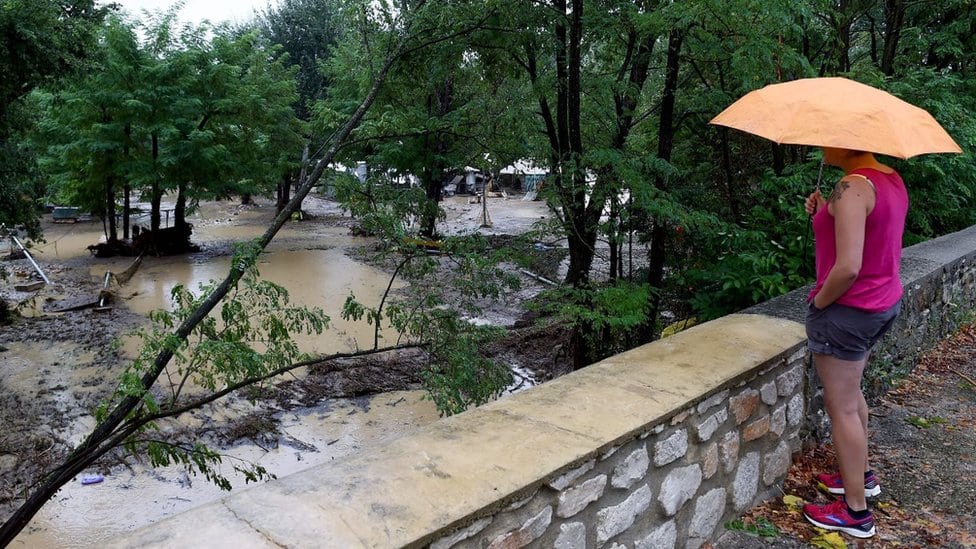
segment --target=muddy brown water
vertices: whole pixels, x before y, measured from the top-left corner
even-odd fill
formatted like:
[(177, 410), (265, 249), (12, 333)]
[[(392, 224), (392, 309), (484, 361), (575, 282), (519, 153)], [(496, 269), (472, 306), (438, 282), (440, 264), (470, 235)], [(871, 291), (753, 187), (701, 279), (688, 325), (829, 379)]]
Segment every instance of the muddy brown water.
[[(134, 463), (128, 468), (114, 467), (99, 484), (83, 485), (81, 476), (65, 486), (37, 515), (25, 531), (13, 542), (12, 547), (95, 547), (121, 534), (218, 499), (227, 495), (200, 477), (188, 477), (181, 468), (150, 469)], [(346, 250), (369, 244), (371, 240), (350, 236), (346, 227), (325, 223), (295, 223), (282, 228), (257, 265), (263, 278), (285, 286), (293, 303), (321, 307), (331, 318), (331, 328), (321, 336), (297, 336), (301, 350), (316, 354), (372, 347), (374, 329), (364, 322), (354, 323), (341, 320), (340, 311), (350, 291), (367, 306), (376, 306), (390, 279), (385, 273), (351, 258)], [(279, 477), (367, 449), (405, 434), (438, 419), (433, 402), (423, 399), (422, 391), (400, 391), (353, 399), (330, 400), (318, 407), (278, 414), (280, 434), (274, 444), (245, 443), (223, 451), (235, 458), (257, 462)], [(261, 236), (273, 215), (270, 205), (243, 209), (231, 203), (208, 203), (189, 219), (194, 225), (194, 241), (204, 247), (204, 253), (168, 258), (146, 257), (133, 279), (117, 290), (120, 300), (116, 305), (145, 316), (152, 309), (169, 308), (170, 290), (178, 283), (192, 289), (212, 279), (223, 279), (228, 266), (227, 244)], [(42, 391), (65, 393), (58, 405), (71, 420), (65, 423), (65, 432), (55, 433), (57, 439), (80, 442), (95, 423), (90, 415), (77, 410), (91, 393), (93, 377), (107, 375), (91, 352), (74, 343), (14, 343), (0, 357), (0, 382), (5, 390), (36, 398)], [(87, 246), (98, 241), (103, 230), (98, 222), (48, 226), (46, 241), (33, 249), (41, 264), (88, 257)], [(522, 232), (548, 213), (543, 202), (490, 200), (489, 209), (494, 227), (509, 234)], [(447, 232), (494, 231), (480, 227), (481, 204), (469, 204), (469, 197), (453, 197), (445, 201)], [(89, 261), (91, 280), (101, 280), (107, 270), (121, 272), (130, 264), (131, 258)], [(207, 412), (223, 419), (241, 417), (254, 410), (244, 401), (220, 405)], [(306, 211), (320, 217), (340, 214), (336, 204), (311, 198), (305, 202)], [(224, 469), (236, 490), (249, 489), (226, 460)], [(124, 338), (123, 355), (133, 356), (139, 342)], [(213, 419), (204, 413), (183, 420), (189, 425)], [(223, 247), (224, 253), (210, 253)]]
[[(83, 485), (80, 477), (69, 483), (47, 504), (11, 546), (15, 547), (94, 547), (111, 538), (227, 495), (201, 478), (190, 477), (180, 468), (149, 469), (136, 465), (128, 469), (116, 467), (97, 484)], [(297, 336), (300, 349), (315, 355), (372, 347), (374, 328), (363, 322), (344, 322), (339, 313), (350, 292), (368, 307), (377, 305), (390, 279), (386, 273), (348, 257), (346, 249), (369, 241), (349, 236), (346, 228), (298, 224), (284, 228), (259, 261), (261, 277), (286, 287), (291, 303), (322, 308), (331, 318), (330, 327), (323, 335)], [(278, 418), (281, 434), (272, 449), (248, 442), (225, 451), (234, 458), (258, 463), (279, 477), (344, 456), (402, 435), (439, 417), (432, 402), (424, 399), (422, 391), (400, 391), (357, 399), (329, 401), (321, 407), (285, 413)], [(58, 407), (73, 418), (57, 437), (78, 443), (93, 427), (91, 415), (70, 411), (80, 406), (92, 378), (105, 373), (96, 369), (94, 356), (73, 343), (13, 343), (2, 357), (3, 369), (0, 379), (4, 389), (30, 397), (47, 388), (69, 388)], [(147, 257), (131, 280), (118, 290), (121, 299), (114, 306), (127, 308), (144, 316), (153, 309), (170, 308), (170, 292), (177, 283), (192, 289), (226, 275), (230, 259), (227, 255), (194, 254), (164, 258)], [(238, 211), (227, 205), (211, 205), (191, 220), (195, 223), (194, 241), (206, 245), (250, 239), (262, 235), (270, 216), (267, 209)], [(97, 241), (102, 231), (99, 223), (53, 225), (47, 233), (48, 242), (33, 248), (42, 263), (86, 256), (86, 246)], [(132, 261), (128, 257), (90, 263), (92, 280), (100, 280), (107, 270), (119, 272)], [(248, 403), (235, 403), (219, 413), (230, 418), (248, 414)], [(226, 459), (224, 469), (236, 490), (246, 489), (243, 478), (235, 474)], [(139, 342), (127, 337), (122, 355), (133, 356)]]

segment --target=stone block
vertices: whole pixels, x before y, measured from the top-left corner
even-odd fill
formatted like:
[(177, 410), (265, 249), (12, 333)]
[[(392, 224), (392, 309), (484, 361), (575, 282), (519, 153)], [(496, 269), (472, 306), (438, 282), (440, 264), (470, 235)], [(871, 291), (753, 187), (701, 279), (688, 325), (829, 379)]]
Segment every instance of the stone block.
[(702, 496), (696, 501), (694, 511), (688, 532), (690, 538), (698, 538), (703, 541), (710, 539), (716, 527), (724, 515), (727, 493), (726, 488), (715, 488)]
[(801, 364), (792, 368), (776, 378), (777, 389), (779, 396), (784, 397), (792, 395), (800, 384), (803, 378), (804, 368)]
[(676, 431), (667, 438), (656, 442), (654, 448), (654, 464), (659, 467), (672, 462), (685, 455), (688, 449), (688, 433), (686, 429), (681, 429)]
[(693, 498), (702, 482), (702, 472), (699, 464), (693, 464), (686, 467), (677, 468), (671, 471), (662, 483), (658, 499), (667, 517), (674, 516), (683, 505)]
[(758, 408), (760, 400), (759, 392), (753, 389), (747, 389), (729, 399), (729, 409), (735, 421), (736, 426), (747, 420)]
[(779, 437), (784, 433), (787, 425), (786, 408), (785, 404), (773, 410), (770, 415), (770, 431)]
[(523, 547), (531, 543), (543, 535), (551, 522), (553, 510), (551, 506), (547, 506), (539, 513), (528, 520), (518, 530), (501, 535), (496, 538), (488, 545), (488, 549), (514, 549)]
[(787, 359), (786, 364), (789, 365), (805, 360), (807, 354), (807, 350), (805, 346), (796, 351)]
[(556, 479), (550, 482), (549, 486), (557, 491), (561, 491), (574, 483), (579, 478), (586, 473), (594, 468), (595, 464), (595, 460), (590, 460), (582, 465), (571, 470), (565, 473)]
[(697, 435), (700, 442), (707, 442), (720, 426), (728, 420), (728, 410), (724, 408), (716, 413), (710, 416), (697, 425)]
[(640, 447), (629, 454), (624, 460), (614, 467), (611, 479), (611, 485), (616, 488), (622, 488), (626, 489), (630, 487), (645, 476), (650, 464), (649, 456), (645, 445), (641, 443)]
[(619, 504), (602, 509), (597, 512), (596, 522), (597, 534), (597, 545), (604, 545), (608, 540), (630, 528), (636, 519), (647, 510), (651, 502), (652, 494), (650, 487), (645, 484), (633, 493), (625, 500)]
[(741, 512), (750, 506), (758, 490), (760, 455), (758, 452), (750, 452), (741, 458), (733, 483), (733, 502), (734, 508), (737, 512)]
[(706, 448), (702, 456), (702, 465), (703, 477), (706, 479), (711, 478), (718, 471), (719, 457), (718, 444), (714, 443), (710, 443)]
[(492, 522), (492, 518), (488, 517), (477, 521), (466, 527), (448, 536), (446, 536), (431, 544), (429, 549), (447, 549), (459, 542), (472, 537), (482, 531)]
[(731, 472), (737, 464), (740, 446), (740, 434), (736, 431), (730, 431), (724, 435), (719, 443), (720, 453), (724, 471), (727, 473)]
[(559, 494), (556, 515), (561, 518), (567, 518), (573, 516), (581, 511), (592, 502), (597, 500), (603, 495), (607, 482), (607, 475), (600, 475), (567, 489)]
[(788, 403), (787, 416), (788, 424), (792, 427), (796, 427), (802, 422), (805, 410), (803, 394), (798, 393), (792, 397)]
[(675, 426), (680, 424), (687, 420), (690, 416), (694, 409), (689, 409), (678, 413), (671, 419), (670, 424), (671, 426)]
[(553, 549), (586, 549), (586, 526), (580, 522), (560, 524), (560, 532), (553, 545)]
[(766, 415), (746, 425), (742, 431), (742, 439), (746, 442), (758, 439), (770, 431), (770, 416)]
[(710, 397), (698, 404), (697, 409), (698, 413), (702, 414), (711, 408), (725, 402), (729, 395), (729, 391), (725, 390)]
[(791, 450), (788, 441), (781, 441), (777, 447), (766, 455), (764, 460), (763, 477), (763, 481), (766, 486), (772, 485), (782, 478), (785, 478), (791, 464)]
[(677, 539), (677, 529), (674, 521), (672, 520), (663, 524), (642, 540), (638, 540), (635, 545), (635, 549), (674, 549)]
[(762, 385), (760, 392), (762, 402), (767, 405), (771, 405), (775, 404), (778, 398), (777, 386), (773, 380)]

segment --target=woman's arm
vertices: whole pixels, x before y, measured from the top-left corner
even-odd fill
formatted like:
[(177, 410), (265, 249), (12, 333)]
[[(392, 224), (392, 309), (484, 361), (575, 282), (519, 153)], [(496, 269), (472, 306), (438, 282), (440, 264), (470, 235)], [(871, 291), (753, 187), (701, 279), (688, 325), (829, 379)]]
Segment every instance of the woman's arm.
[(874, 208), (876, 197), (871, 183), (863, 177), (846, 176), (837, 183), (829, 199), (828, 211), (834, 218), (835, 229), (836, 261), (828, 274), (820, 291), (814, 298), (813, 303), (816, 308), (825, 308), (841, 297), (853, 284), (859, 273), (863, 259), (866, 218)]

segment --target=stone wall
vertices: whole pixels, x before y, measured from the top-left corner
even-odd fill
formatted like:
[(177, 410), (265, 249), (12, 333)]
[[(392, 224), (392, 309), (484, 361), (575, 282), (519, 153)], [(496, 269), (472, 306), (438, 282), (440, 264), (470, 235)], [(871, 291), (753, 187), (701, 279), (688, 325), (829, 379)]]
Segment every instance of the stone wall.
[(751, 507), (785, 477), (793, 452), (799, 449), (799, 429), (804, 416), (803, 382), (806, 350), (801, 347), (790, 355), (770, 362), (753, 376), (663, 419), (631, 439), (610, 446), (586, 461), (545, 480), (533, 494), (432, 543), (432, 549), (522, 547), (528, 544), (562, 549), (610, 546), (644, 548), (683, 547), (696, 548), (721, 533), (721, 525)]
[[(708, 322), (660, 341), (621, 354), (545, 384), (436, 423), (368, 454), (304, 471), (228, 497), (117, 540), (115, 547), (362, 547), (507, 548), (519, 547), (696, 548), (722, 534), (722, 524), (776, 492), (801, 441), (822, 416), (807, 361), (803, 325), (805, 289), (737, 314)], [(880, 390), (898, 369), (906, 369), (919, 353), (969, 315), (976, 300), (976, 228), (905, 249), (903, 280), (907, 289), (903, 315), (871, 365)]]

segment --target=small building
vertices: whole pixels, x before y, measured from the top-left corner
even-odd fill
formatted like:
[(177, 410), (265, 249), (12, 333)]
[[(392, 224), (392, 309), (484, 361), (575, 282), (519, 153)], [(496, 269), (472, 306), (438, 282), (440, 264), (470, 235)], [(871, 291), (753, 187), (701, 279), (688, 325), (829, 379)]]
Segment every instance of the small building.
[(522, 159), (509, 166), (503, 168), (500, 172), (500, 183), (505, 187), (523, 191), (527, 193), (536, 191), (539, 185), (549, 174), (548, 169), (536, 166), (530, 159)]

